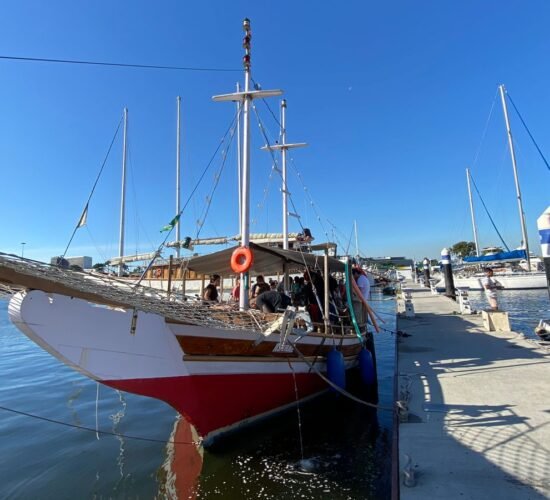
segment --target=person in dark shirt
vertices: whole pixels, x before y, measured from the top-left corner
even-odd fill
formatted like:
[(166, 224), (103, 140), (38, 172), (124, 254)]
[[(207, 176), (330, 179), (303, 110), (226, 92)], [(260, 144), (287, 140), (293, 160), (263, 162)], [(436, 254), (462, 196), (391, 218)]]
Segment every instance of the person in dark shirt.
[(251, 299), (256, 297), (260, 294), (265, 291), (269, 291), (270, 290), (270, 286), (266, 283), (264, 278), (263, 275), (258, 275), (256, 279), (256, 282), (252, 287), (250, 291), (250, 297)]
[(220, 284), (220, 276), (216, 274), (211, 277), (209, 285), (205, 289), (203, 295), (203, 299), (207, 301), (218, 301), (219, 294), (217, 288)]
[(281, 309), (284, 309), (291, 304), (291, 299), (286, 295), (276, 290), (269, 290), (271, 291), (266, 291), (257, 296), (255, 300), (256, 306), (259, 309), (264, 312), (271, 313), (276, 312)]

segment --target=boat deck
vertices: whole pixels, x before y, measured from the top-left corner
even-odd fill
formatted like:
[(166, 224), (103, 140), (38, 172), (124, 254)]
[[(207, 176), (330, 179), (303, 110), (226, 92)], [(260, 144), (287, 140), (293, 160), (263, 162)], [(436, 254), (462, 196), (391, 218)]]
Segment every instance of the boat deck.
[[(426, 289), (413, 285), (411, 289), (416, 316), (409, 319), (402, 317), (398, 318), (398, 327), (412, 336), (400, 339), (398, 346), (399, 391), (409, 393), (409, 420), (399, 426), (400, 493), (402, 499), (424, 499), (428, 498), (465, 499), (503, 498), (510, 499), (541, 499), (550, 497), (550, 393), (548, 386), (550, 375), (550, 350), (514, 332), (485, 332), (480, 315), (459, 316), (455, 302), (443, 296), (434, 296)], [(404, 469), (414, 470), (416, 486), (403, 485)]]

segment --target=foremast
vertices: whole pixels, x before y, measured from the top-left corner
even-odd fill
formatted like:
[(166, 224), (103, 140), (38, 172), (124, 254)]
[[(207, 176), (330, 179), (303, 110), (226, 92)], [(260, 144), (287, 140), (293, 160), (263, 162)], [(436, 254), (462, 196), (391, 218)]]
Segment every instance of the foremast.
[[(250, 107), (252, 99), (278, 96), (282, 94), (282, 90), (250, 90), (251, 74), (251, 33), (250, 20), (246, 17), (243, 21), (243, 29), (245, 33), (243, 44), (246, 53), (243, 58), (244, 76), (244, 91), (214, 96), (213, 100), (217, 102), (223, 101), (242, 102), (243, 136), (242, 153), (241, 202), (241, 212), (240, 216), (241, 222), (241, 247), (248, 248), (250, 241), (250, 144)], [(241, 310), (249, 309), (249, 271), (241, 273), (240, 298), (239, 304)]]
[[(283, 249), (289, 250), (288, 222), (289, 211), (288, 208), (288, 198), (289, 194), (287, 180), (287, 153), (288, 149), (308, 146), (306, 143), (286, 143), (286, 112), (287, 104), (284, 98), (281, 102), (281, 121), (280, 128), (281, 144), (267, 145), (260, 149), (271, 151), (281, 150), (281, 169), (280, 173), (282, 178), (282, 221), (283, 243)], [(284, 278), (284, 286), (285, 290), (289, 291), (288, 273), (285, 269)]]

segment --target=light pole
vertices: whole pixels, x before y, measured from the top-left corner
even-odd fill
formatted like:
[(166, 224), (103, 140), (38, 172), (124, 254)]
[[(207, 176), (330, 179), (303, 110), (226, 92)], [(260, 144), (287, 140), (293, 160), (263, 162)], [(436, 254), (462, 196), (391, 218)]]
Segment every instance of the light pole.
[(22, 245), (21, 258), (25, 257), (24, 256), (24, 247), (26, 244), (26, 242), (22, 242), (21, 245)]

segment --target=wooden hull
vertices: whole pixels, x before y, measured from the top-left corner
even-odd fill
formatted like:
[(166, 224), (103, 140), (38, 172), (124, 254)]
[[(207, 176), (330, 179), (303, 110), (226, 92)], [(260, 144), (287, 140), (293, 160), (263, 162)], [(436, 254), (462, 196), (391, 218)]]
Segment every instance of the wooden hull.
[(296, 403), (296, 388), (300, 399), (309, 398), (327, 389), (327, 385), (310, 366), (313, 362), (317, 371), (326, 372), (324, 354), (335, 345), (344, 352), (346, 369), (357, 365), (357, 354), (361, 346), (359, 339), (351, 335), (329, 337), (317, 334), (288, 336), (288, 352), (279, 352), (276, 347), (280, 340), (280, 333), (263, 334), (246, 330), (228, 330), (171, 322), (159, 315), (120, 307), (114, 308), (67, 296), (34, 290), (15, 295), (10, 302), (9, 313), (12, 322), (30, 338), (61, 361), (89, 377), (114, 388), (163, 400), (189, 419), (202, 437), (211, 437), (224, 431), (239, 427), (257, 418), (266, 416)]

